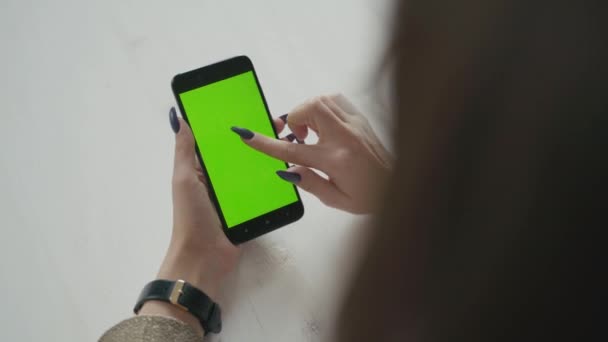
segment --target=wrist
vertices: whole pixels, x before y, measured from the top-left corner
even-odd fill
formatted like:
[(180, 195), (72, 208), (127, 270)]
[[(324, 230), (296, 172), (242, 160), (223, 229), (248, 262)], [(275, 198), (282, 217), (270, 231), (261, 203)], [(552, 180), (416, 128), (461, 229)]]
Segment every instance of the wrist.
[[(226, 277), (235, 267), (238, 259), (238, 252), (231, 243), (225, 240), (216, 242), (209, 241), (206, 243), (197, 243), (195, 239), (178, 239), (174, 237), (171, 241), (170, 245), (157, 276), (160, 279), (174, 280), (181, 279), (189, 283), (202, 291), (212, 299), (217, 300), (223, 282)], [(228, 244), (224, 246), (224, 241)]]
[(169, 249), (162, 263), (157, 276), (158, 279), (175, 280), (181, 279), (191, 284), (202, 291), (215, 301), (217, 299), (221, 281), (220, 277), (209, 262), (196, 253), (180, 248), (169, 248)]

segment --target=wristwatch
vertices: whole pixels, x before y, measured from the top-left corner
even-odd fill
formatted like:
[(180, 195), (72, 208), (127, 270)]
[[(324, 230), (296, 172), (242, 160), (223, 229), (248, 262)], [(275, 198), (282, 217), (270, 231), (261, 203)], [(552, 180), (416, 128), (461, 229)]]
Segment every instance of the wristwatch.
[(174, 281), (159, 279), (148, 283), (143, 289), (134, 308), (134, 313), (137, 314), (140, 310), (145, 302), (151, 300), (156, 300), (168, 302), (194, 315), (200, 322), (206, 334), (209, 333), (218, 333), (222, 330), (220, 306), (209, 298), (205, 293), (193, 286), (183, 280)]

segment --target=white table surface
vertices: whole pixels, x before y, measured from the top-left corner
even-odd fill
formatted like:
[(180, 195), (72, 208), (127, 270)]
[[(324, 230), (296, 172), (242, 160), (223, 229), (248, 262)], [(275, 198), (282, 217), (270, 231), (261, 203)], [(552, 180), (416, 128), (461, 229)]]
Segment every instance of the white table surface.
[[(142, 286), (154, 277), (167, 245), (171, 219), (170, 183), (174, 140), (166, 114), (173, 102), (169, 81), (174, 74), (244, 53), (253, 59), (271, 109), (278, 116), (309, 97), (330, 92), (342, 91), (369, 113), (369, 118), (385, 140), (383, 117), (374, 105), (375, 85), (373, 78), (384, 46), (390, 11), (389, 0), (254, 0), (154, 1), (150, 0), (54, 1), (0, 0), (0, 200), (0, 294), (0, 341), (91, 341), (116, 322), (130, 316), (132, 305)], [(303, 193), (306, 215), (298, 222), (246, 245), (242, 262), (223, 292), (224, 332), (214, 340), (239, 341), (317, 341), (331, 329), (331, 321), (347, 278), (364, 219), (323, 207), (313, 196)]]

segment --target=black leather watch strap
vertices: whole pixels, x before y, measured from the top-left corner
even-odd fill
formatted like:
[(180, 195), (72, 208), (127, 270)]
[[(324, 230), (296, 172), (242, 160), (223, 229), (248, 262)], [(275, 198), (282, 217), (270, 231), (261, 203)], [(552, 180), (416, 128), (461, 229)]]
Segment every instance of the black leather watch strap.
[(153, 280), (145, 286), (140, 295), (134, 308), (134, 312), (137, 314), (145, 302), (151, 300), (157, 300), (171, 303), (192, 314), (197, 317), (206, 333), (219, 333), (221, 330), (221, 311), (219, 305), (213, 302), (205, 293), (188, 283), (181, 280), (176, 281), (164, 280)]

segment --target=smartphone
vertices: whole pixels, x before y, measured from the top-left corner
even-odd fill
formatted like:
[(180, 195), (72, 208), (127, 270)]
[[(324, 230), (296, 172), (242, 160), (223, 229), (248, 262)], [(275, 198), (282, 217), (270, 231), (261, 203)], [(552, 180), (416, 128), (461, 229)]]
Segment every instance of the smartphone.
[(232, 243), (238, 244), (252, 239), (298, 220), (303, 216), (304, 210), (300, 196), (295, 186), (281, 179), (276, 175), (276, 171), (288, 168), (287, 164), (255, 150), (243, 143), (240, 137), (230, 130), (232, 126), (242, 127), (278, 139), (263, 92), (251, 60), (245, 56), (239, 56), (207, 66), (177, 75), (172, 79), (172, 89), (183, 117), (190, 126), (196, 141), (196, 151), (207, 180), (210, 196), (214, 203), (227, 236)]

